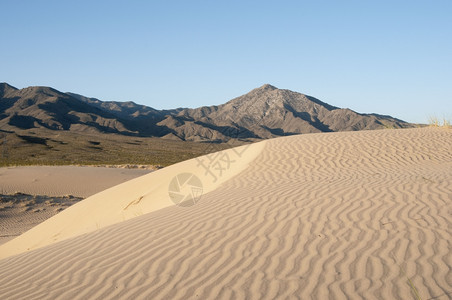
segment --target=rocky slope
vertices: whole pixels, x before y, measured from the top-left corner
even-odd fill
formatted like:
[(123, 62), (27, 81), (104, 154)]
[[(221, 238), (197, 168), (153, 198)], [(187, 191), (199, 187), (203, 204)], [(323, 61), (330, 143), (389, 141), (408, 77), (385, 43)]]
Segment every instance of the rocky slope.
[(63, 93), (49, 87), (30, 87), (19, 90), (5, 83), (0, 83), (0, 129), (12, 131), (18, 129), (45, 128), (55, 130), (68, 130), (78, 132), (98, 132), (142, 136), (153, 136), (172, 139), (197, 141), (224, 142), (233, 139), (251, 140), (264, 139), (281, 136), (306, 133), (412, 127), (409, 123), (387, 116), (372, 114), (360, 114), (349, 109), (342, 109), (330, 105), (310, 96), (288, 90), (280, 89), (267, 84), (222, 105), (190, 109), (158, 110), (131, 102), (102, 101), (72, 93)]

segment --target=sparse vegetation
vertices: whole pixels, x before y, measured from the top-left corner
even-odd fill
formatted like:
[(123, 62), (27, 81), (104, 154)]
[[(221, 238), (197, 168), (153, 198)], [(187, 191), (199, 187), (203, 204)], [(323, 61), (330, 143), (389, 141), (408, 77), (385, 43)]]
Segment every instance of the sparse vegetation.
[(451, 121), (445, 117), (441, 118), (439, 118), (436, 116), (430, 116), (428, 120), (430, 126), (436, 127), (451, 128), (452, 128), (451, 123)]
[(139, 165), (166, 166), (195, 157), (228, 148), (228, 144), (211, 144), (195, 142), (177, 141), (154, 138), (127, 136), (116, 134), (80, 134), (68, 131), (55, 131), (40, 129), (38, 130), (25, 130), (18, 132), (0, 132), (0, 167), (11, 166), (36, 165)]
[(49, 206), (60, 206), (67, 207), (83, 199), (82, 198), (73, 196), (67, 197), (54, 197), (42, 195), (32, 195), (21, 193), (16, 193), (14, 194), (0, 194), (0, 208), (6, 209), (9, 208), (13, 208), (14, 206), (28, 208), (33, 208), (40, 205)]
[(401, 274), (406, 278), (407, 282), (407, 283), (410, 287), (411, 291), (412, 292), (415, 299), (418, 300), (422, 300), (422, 299), (416, 287), (413, 282), (408, 276), (405, 270), (397, 261), (397, 260), (393, 254), (392, 255), (392, 256), (394, 260), (399, 267)]

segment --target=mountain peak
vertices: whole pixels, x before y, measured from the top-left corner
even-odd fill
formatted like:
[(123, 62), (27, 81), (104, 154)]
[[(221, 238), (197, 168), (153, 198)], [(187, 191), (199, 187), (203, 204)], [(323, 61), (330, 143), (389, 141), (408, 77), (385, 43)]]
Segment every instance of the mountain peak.
[(60, 93), (61, 95), (61, 92), (53, 88), (46, 86), (32, 86), (28, 87), (21, 90), (27, 91), (39, 93), (45, 92), (46, 93), (51, 93), (49, 92), (56, 93)]
[(268, 84), (264, 84), (264, 85), (257, 89), (261, 90), (265, 90), (268, 91), (266, 90), (270, 91), (278, 89), (278, 88), (272, 85)]
[(14, 89), (18, 89), (14, 87), (5, 82), (0, 82), (0, 87), (8, 87)]
[(14, 87), (5, 82), (0, 82), (0, 90), (16, 90), (18, 89)]
[(4, 82), (1, 83), (0, 84), (0, 96), (2, 97), (9, 92), (14, 91), (15, 91), (18, 89)]

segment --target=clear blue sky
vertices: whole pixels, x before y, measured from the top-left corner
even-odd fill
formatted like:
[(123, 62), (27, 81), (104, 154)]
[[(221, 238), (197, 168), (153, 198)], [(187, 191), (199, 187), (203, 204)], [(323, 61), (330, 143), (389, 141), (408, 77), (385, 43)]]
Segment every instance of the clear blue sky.
[(35, 85), (44, 85), (105, 100), (132, 101), (158, 108), (192, 107), (220, 104), (266, 83), (311, 95), (336, 106), (347, 107), (359, 112), (373, 112), (392, 115), (413, 122), (425, 122), (430, 115), (452, 118), (452, 0), (398, 1), (212, 1), (32, 1), (2, 0), (0, 4), (0, 26), (2, 34), (0, 49), (0, 80), (20, 88)]

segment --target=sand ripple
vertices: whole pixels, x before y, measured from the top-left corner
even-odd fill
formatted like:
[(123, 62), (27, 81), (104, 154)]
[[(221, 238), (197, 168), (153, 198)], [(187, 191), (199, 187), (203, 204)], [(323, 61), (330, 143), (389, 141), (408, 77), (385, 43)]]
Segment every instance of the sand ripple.
[(136, 299), (416, 299), (414, 288), (423, 299), (452, 299), (452, 131), (437, 129), (407, 129), (306, 135), (274, 139), (267, 142), (264, 150), (247, 169), (205, 196), (193, 207), (167, 207), (106, 228), (0, 261), (0, 299)]

